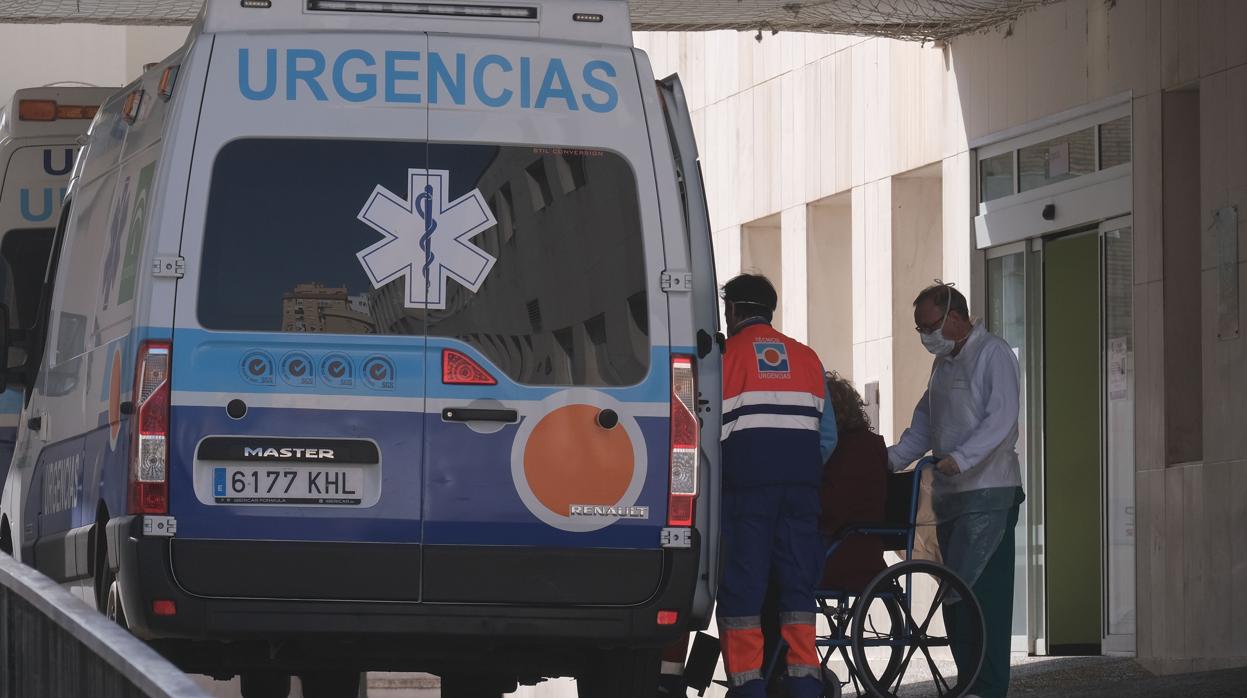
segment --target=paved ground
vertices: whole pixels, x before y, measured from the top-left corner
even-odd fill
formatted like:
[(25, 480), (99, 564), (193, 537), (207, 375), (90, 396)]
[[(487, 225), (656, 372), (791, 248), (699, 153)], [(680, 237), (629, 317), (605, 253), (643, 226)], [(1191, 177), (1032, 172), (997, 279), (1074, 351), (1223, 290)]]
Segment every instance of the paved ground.
[[(1023, 657), (1014, 659), (1009, 698), (1060, 698), (1088, 696), (1100, 697), (1119, 696), (1134, 698), (1180, 697), (1185, 698), (1226, 698), (1247, 696), (1247, 668), (1214, 672), (1155, 677), (1131, 659), (1103, 657)], [(899, 693), (906, 698), (924, 698), (937, 696), (934, 691), (923, 690), (925, 684), (916, 682)]]
[[(1010, 698), (1075, 698), (1083, 696), (1101, 698), (1119, 696), (1130, 698), (1228, 698), (1247, 697), (1247, 668), (1214, 672), (1154, 677), (1132, 660), (1106, 657), (1051, 658), (1025, 657), (1014, 660)], [(418, 674), (373, 673), (369, 677), (368, 698), (439, 698), (436, 677)], [(555, 680), (533, 687), (524, 687), (510, 698), (576, 698), (574, 683), (568, 680)], [(236, 684), (206, 680), (202, 683), (218, 696), (238, 696)], [(925, 698), (936, 693), (924, 691), (921, 684), (915, 683), (904, 688), (900, 695), (906, 698)], [(714, 687), (706, 696), (724, 696), (722, 689)], [(296, 686), (290, 698), (297, 698), (301, 693)]]
[(1028, 658), (1015, 665), (1010, 695), (1031, 697), (1098, 696), (1128, 696), (1132, 698), (1174, 697), (1193, 698), (1247, 697), (1247, 669), (1154, 677), (1131, 659), (1093, 657), (1089, 658)]

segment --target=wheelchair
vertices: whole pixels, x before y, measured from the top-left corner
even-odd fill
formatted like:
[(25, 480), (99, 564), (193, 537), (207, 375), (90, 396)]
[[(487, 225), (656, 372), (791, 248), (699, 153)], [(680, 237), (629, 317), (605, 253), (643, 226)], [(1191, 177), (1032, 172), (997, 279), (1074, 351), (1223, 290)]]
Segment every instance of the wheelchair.
[[(850, 685), (858, 694), (886, 698), (933, 695), (953, 698), (965, 695), (978, 677), (984, 658), (984, 628), (981, 609), (971, 589), (956, 573), (939, 563), (912, 559), (922, 471), (934, 466), (935, 460), (927, 457), (911, 470), (888, 476), (885, 521), (848, 525), (835, 534), (826, 552), (827, 559), (851, 536), (878, 536), (883, 542), (885, 551), (905, 551), (905, 559), (884, 569), (861, 590), (822, 588), (816, 589), (817, 610), (827, 624), (827, 629), (819, 627), (815, 642), (820, 656), (825, 698), (839, 698)], [(960, 628), (954, 640), (943, 627), (942, 606), (951, 603), (969, 603), (966, 628)], [(776, 695), (779, 681), (777, 668), (786, 648), (781, 640), (764, 667), (769, 695)], [(966, 656), (976, 658), (958, 671), (952, 665), (950, 650), (955, 642), (966, 647)], [(843, 661), (847, 676), (839, 677), (830, 665), (837, 656)]]

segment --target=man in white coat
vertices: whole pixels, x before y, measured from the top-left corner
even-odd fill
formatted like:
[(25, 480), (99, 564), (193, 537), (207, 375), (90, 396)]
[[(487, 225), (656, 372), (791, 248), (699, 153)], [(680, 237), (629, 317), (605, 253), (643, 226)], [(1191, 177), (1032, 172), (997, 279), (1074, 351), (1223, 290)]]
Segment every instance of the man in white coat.
[[(926, 289), (914, 301), (916, 329), (924, 346), (935, 356), (928, 389), (915, 408), (911, 424), (888, 453), (892, 470), (901, 470), (930, 451), (937, 460), (932, 502), (937, 519), (937, 529), (943, 561), (971, 586), (983, 610), (985, 654), (984, 665), (970, 695), (988, 698), (1003, 698), (1008, 692), (1014, 575), (1014, 531), (1023, 494), (1017, 452), (1019, 404), (1019, 365), (1010, 345), (970, 317), (965, 297), (949, 284), (938, 283)], [(965, 628), (965, 604), (945, 603), (944, 614), (958, 668), (974, 660), (965, 656), (968, 648), (956, 641), (959, 627)]]

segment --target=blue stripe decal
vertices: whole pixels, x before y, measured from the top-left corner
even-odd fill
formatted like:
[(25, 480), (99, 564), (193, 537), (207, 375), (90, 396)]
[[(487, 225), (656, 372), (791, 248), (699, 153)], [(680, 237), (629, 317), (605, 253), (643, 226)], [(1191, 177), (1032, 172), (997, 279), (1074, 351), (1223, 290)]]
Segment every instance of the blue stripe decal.
[[(420, 337), (360, 335), (353, 336), (282, 333), (246, 333), (176, 330), (174, 344), (173, 378), (175, 391), (341, 396), (345, 395), (410, 398), (426, 396), (430, 398), (522, 400), (539, 400), (572, 386), (526, 386), (512, 381), (471, 345), (452, 339), (430, 337), (427, 343)], [(650, 372), (642, 383), (630, 386), (578, 386), (602, 390), (624, 402), (664, 402), (668, 401), (670, 355), (692, 348), (658, 346), (651, 350)], [(443, 385), (440, 380), (440, 351), (448, 347), (462, 352), (486, 368), (500, 381), (494, 386)], [(347, 384), (340, 380), (342, 364), (332, 364), (333, 357), (341, 357), (358, 376)], [(312, 372), (320, 374), (310, 381), (306, 377)], [(426, 359), (433, 359), (426, 376)]]
[(23, 404), (23, 394), (21, 390), (10, 386), (6, 391), (0, 394), (0, 414), (16, 414), (20, 412)]

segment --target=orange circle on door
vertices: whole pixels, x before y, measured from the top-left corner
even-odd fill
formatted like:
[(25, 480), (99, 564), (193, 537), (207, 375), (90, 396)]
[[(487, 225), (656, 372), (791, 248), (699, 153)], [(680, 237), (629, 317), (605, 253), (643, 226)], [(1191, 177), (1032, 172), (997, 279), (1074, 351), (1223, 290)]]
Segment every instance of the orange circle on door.
[(597, 424), (598, 407), (580, 404), (561, 407), (545, 415), (532, 430), (524, 450), (523, 461), (525, 477), (531, 491), (546, 508), (559, 516), (570, 516), (570, 505), (616, 505), (626, 493), (634, 475), (634, 449), (630, 439), (623, 428), (604, 429)]

